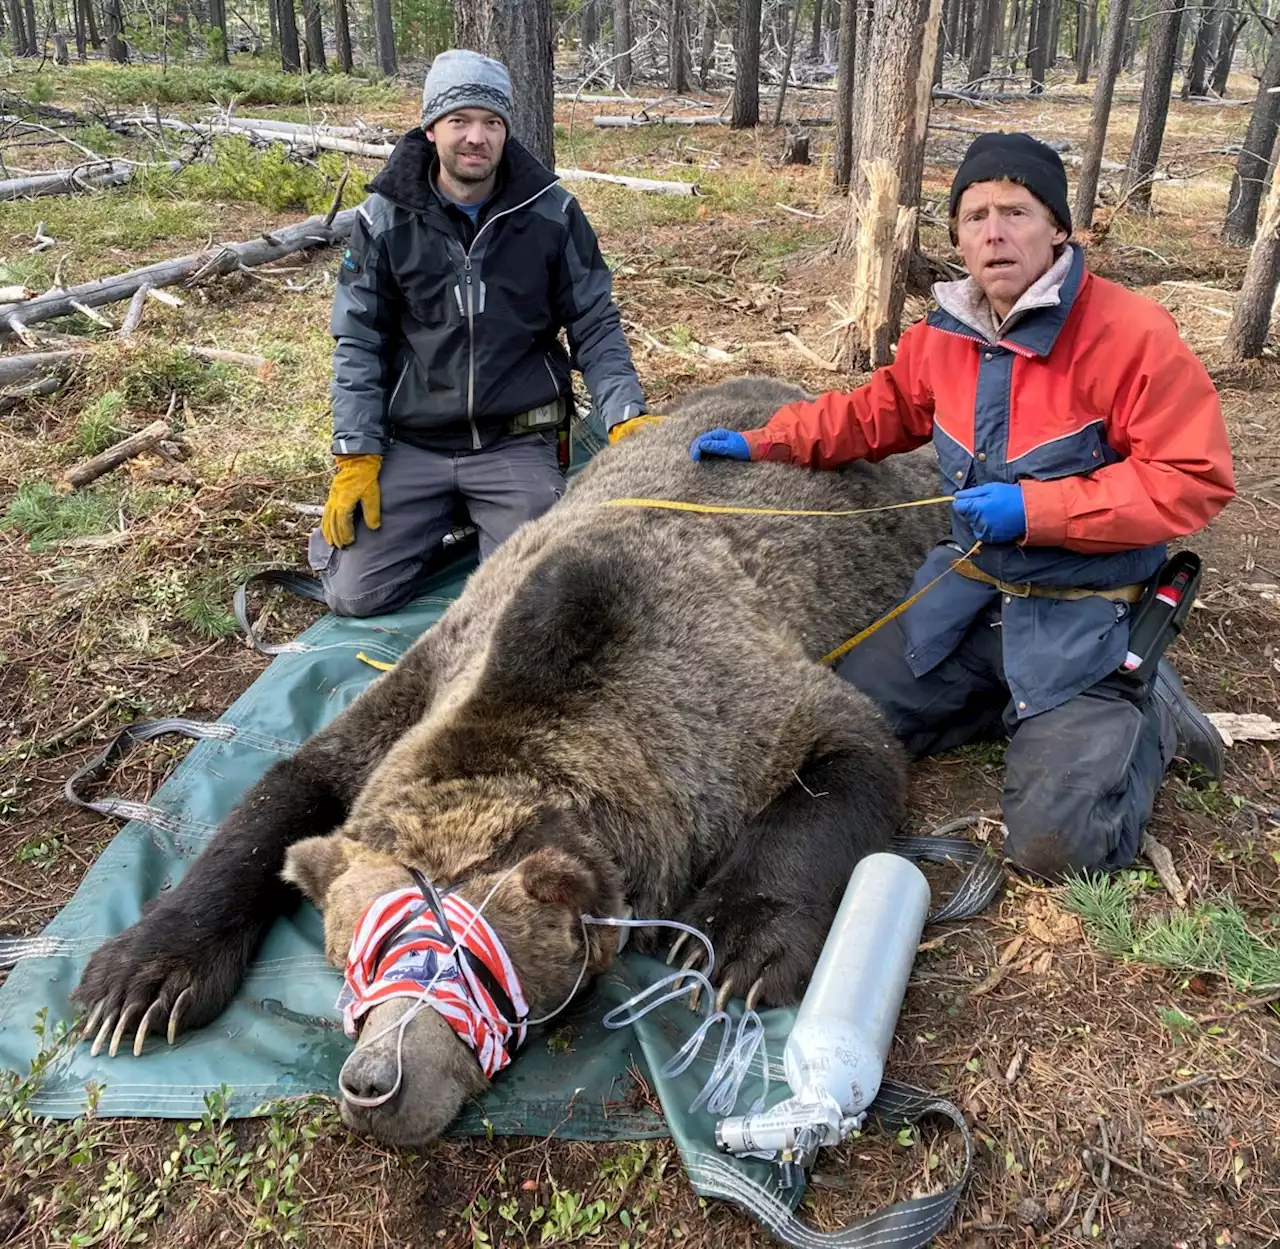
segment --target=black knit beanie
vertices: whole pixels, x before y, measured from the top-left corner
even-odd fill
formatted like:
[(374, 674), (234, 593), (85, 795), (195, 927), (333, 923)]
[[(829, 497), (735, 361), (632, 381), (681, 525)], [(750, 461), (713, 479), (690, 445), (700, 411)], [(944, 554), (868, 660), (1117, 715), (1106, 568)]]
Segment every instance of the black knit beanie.
[(981, 135), (970, 145), (953, 181), (950, 194), (949, 217), (954, 218), (963, 192), (972, 184), (1005, 179), (1021, 184), (1048, 207), (1061, 227), (1070, 233), (1072, 228), (1065, 171), (1059, 153), (1026, 133), (993, 132)]

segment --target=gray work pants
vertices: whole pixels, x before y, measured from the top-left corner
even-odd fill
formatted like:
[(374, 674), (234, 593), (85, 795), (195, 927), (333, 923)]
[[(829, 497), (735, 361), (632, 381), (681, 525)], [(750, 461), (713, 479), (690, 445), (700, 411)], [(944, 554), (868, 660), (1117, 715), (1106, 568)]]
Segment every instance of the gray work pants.
[(913, 758), (931, 755), (974, 741), (1008, 736), (1003, 804), (1006, 855), (1014, 864), (1040, 876), (1055, 880), (1068, 871), (1111, 870), (1133, 862), (1160, 783), (1176, 749), (1176, 727), (1144, 686), (1111, 676), (1055, 708), (1018, 721), (1004, 678), (998, 608), (977, 619), (953, 655), (918, 679), (907, 665), (905, 637), (897, 620), (884, 626), (848, 655), (836, 672), (876, 701)]
[(517, 527), (545, 513), (563, 493), (566, 482), (558, 466), (555, 433), (535, 433), (507, 438), (481, 452), (433, 452), (396, 440), (385, 451), (380, 469), (381, 524), (372, 531), (357, 512), (354, 543), (342, 549), (329, 546), (317, 528), (309, 537), (308, 556), (311, 568), (319, 573), (329, 610), (340, 615), (363, 617), (392, 612), (412, 598), (424, 572), (452, 527), (455, 500), (462, 499), (479, 534), (480, 559), (487, 558)]

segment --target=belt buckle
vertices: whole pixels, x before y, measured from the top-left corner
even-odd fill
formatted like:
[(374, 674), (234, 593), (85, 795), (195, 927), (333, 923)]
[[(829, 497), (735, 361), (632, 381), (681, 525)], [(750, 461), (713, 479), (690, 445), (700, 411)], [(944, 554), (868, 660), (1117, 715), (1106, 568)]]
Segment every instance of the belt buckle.
[(1001, 588), (1003, 592), (1007, 595), (1021, 599), (1025, 599), (1030, 597), (1032, 592), (1032, 587), (1031, 583), (1002, 583)]

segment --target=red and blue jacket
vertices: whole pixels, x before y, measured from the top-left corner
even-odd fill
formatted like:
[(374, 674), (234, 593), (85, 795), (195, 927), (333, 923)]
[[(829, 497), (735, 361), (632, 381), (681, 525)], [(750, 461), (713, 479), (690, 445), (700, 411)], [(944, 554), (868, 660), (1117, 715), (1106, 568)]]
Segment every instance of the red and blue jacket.
[[(995, 341), (942, 309), (903, 333), (895, 360), (851, 393), (832, 392), (780, 409), (763, 428), (745, 434), (753, 457), (823, 469), (914, 449), (933, 439), (946, 492), (991, 482), (1020, 483), (1027, 517), (1027, 536), (1018, 543), (984, 545), (975, 562), (1001, 581), (1107, 589), (1150, 579), (1167, 557), (1164, 543), (1202, 528), (1235, 494), (1230, 445), (1214, 385), (1164, 307), (1086, 271), (1081, 249), (1075, 248), (1055, 305), (1030, 309)], [(1006, 596), (1001, 603), (1005, 673), (1020, 718), (1055, 707), (1118, 669), (1127, 652), (1129, 607), (1098, 597), (1075, 600)], [(902, 616), (912, 671), (922, 676), (950, 655), (975, 619), (1000, 593), (983, 583), (952, 574)], [(912, 592), (937, 576), (975, 536), (953, 511), (952, 540), (935, 550), (917, 574)]]

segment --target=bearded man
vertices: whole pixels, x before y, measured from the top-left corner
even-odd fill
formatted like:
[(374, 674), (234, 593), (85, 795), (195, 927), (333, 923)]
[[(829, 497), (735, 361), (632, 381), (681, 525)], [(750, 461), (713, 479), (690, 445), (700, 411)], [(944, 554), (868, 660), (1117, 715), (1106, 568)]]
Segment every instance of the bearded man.
[[(474, 51), (454, 50), (436, 56), (425, 79), (421, 125), (401, 138), (360, 208), (339, 272), (330, 328), (336, 341), (332, 384), (334, 477), (320, 527), (310, 536), (309, 563), (319, 575), (331, 611), (363, 617), (394, 610), (411, 598), (453, 524), (456, 504), (461, 500), (478, 532), (482, 560), (519, 525), (545, 512), (563, 492), (572, 397), (570, 367), (581, 370), (599, 422), (615, 440), (646, 407), (595, 234), (574, 197), (511, 135), (512, 93), (507, 67)], [(558, 341), (561, 328), (568, 334), (568, 354)]]

